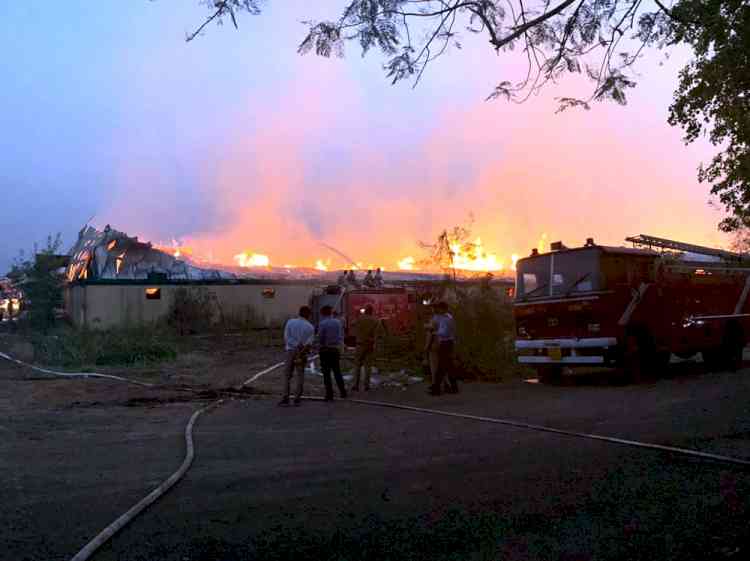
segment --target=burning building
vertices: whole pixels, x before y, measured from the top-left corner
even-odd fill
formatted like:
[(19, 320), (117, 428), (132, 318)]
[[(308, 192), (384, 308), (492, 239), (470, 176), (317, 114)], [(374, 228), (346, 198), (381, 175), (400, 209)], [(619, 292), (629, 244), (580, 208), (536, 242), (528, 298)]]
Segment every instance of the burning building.
[[(244, 321), (250, 318), (257, 327), (279, 327), (290, 317), (296, 314), (300, 306), (310, 303), (315, 290), (335, 283), (339, 274), (319, 265), (312, 268), (290, 267), (271, 267), (267, 261), (250, 255), (245, 259), (235, 259), (238, 265), (217, 267), (200, 261), (182, 248), (155, 246), (107, 226), (102, 230), (87, 226), (80, 231), (76, 242), (69, 253), (69, 259), (65, 272), (65, 312), (76, 327), (103, 328), (156, 322), (167, 317), (180, 290), (198, 293), (209, 301), (215, 321), (221, 318)], [(444, 275), (405, 270), (383, 273), (383, 277), (390, 286), (412, 287), (415, 291), (418, 284), (440, 284)], [(512, 285), (512, 279), (497, 279), (493, 282), (506, 294)]]
[(107, 226), (101, 231), (89, 226), (81, 230), (77, 241), (70, 251), (70, 260), (66, 270), (65, 305), (67, 316), (78, 327), (103, 328), (125, 325), (135, 325), (154, 322), (167, 316), (177, 290), (181, 288), (191, 290), (200, 289), (207, 293), (218, 316), (240, 318), (251, 316), (261, 326), (278, 325), (294, 314), (299, 307), (306, 303), (314, 286), (320, 284), (309, 279), (260, 278), (244, 275), (223, 269), (202, 267), (190, 262), (187, 257), (172, 255), (161, 249)]

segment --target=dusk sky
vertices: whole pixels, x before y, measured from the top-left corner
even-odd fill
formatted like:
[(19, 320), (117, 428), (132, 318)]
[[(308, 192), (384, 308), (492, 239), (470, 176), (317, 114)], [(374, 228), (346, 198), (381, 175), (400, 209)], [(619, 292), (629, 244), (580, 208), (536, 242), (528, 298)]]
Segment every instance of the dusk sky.
[(465, 48), (433, 63), (416, 89), (405, 83), (391, 87), (377, 52), (362, 59), (355, 45), (349, 45), (346, 58), (329, 60), (295, 53), (306, 30), (300, 20), (338, 16), (345, 1), (272, 1), (260, 17), (242, 16), (239, 29), (212, 26), (193, 43), (183, 39), (209, 12), (196, 1), (140, 0), (95, 3), (71, 0), (64, 2), (4, 2), (0, 10), (0, 66), (3, 76), (3, 102), (0, 106), (0, 190), (3, 202), (0, 272), (6, 271), (19, 251), (55, 232), (63, 233), (66, 250), (87, 219), (153, 241), (181, 240), (198, 252), (229, 263), (242, 250), (268, 254), (273, 264), (312, 265), (317, 258), (332, 259), (332, 266), (346, 266), (320, 244), (330, 244), (359, 261), (393, 267), (402, 256), (420, 256), (416, 241), (433, 239), (438, 232), (475, 216), (474, 230), (489, 250), (508, 262), (511, 253), (527, 254), (542, 234), (575, 246), (588, 238), (619, 245), (626, 235), (646, 233), (711, 245), (728, 244), (715, 228), (723, 214), (708, 205), (708, 186), (696, 183), (696, 167), (713, 154), (707, 143), (683, 147), (680, 131), (666, 125), (667, 110), (685, 54), (676, 53), (667, 61), (654, 52), (638, 68), (642, 76), (626, 107), (599, 103), (590, 111), (571, 111), (556, 115), (554, 97), (585, 92), (569, 80), (522, 105), (484, 99), (500, 80), (520, 78), (517, 58), (494, 55), (483, 40), (467, 40)]

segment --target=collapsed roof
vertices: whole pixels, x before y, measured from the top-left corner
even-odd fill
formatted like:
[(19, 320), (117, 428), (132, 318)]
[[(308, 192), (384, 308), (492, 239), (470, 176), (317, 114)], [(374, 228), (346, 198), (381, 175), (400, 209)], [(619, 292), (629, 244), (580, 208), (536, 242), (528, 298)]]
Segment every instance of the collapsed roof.
[[(65, 270), (65, 277), (68, 282), (105, 280), (143, 280), (154, 282), (154, 276), (161, 277), (159, 281), (211, 281), (248, 279), (297, 280), (306, 279), (335, 282), (340, 273), (336, 271), (321, 271), (309, 268), (264, 267), (251, 269), (234, 266), (221, 265), (221, 269), (195, 265), (197, 261), (183, 256), (177, 257), (138, 239), (116, 230), (107, 225), (102, 231), (87, 225), (79, 232), (78, 239), (69, 252), (69, 260)], [(445, 275), (440, 274), (412, 271), (383, 272), (384, 282), (438, 281)], [(358, 272), (360, 277), (365, 273)]]
[(70, 260), (66, 270), (66, 277), (69, 282), (84, 280), (115, 279), (131, 280), (148, 279), (155, 274), (162, 275), (168, 280), (216, 280), (237, 278), (233, 273), (218, 270), (197, 267), (153, 247), (151, 243), (139, 241), (137, 237), (130, 237), (124, 233), (113, 229), (108, 225), (101, 231), (91, 226), (84, 227), (79, 233), (78, 240), (69, 252)]

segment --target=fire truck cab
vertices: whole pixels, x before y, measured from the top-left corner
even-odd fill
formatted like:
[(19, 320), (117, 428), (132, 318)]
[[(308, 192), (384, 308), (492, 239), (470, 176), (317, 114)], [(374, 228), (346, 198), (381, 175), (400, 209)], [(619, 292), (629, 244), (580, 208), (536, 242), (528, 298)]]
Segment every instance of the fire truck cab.
[(671, 354), (686, 358), (700, 352), (708, 368), (736, 368), (741, 362), (743, 349), (750, 331), (750, 308), (747, 301), (750, 288), (750, 265), (737, 254), (644, 235), (626, 239), (634, 243), (635, 248), (602, 246), (589, 239), (583, 247), (567, 248), (557, 241), (548, 253), (533, 251), (531, 255), (518, 261), (514, 310), (517, 331), (515, 345), (518, 361), (536, 369), (541, 380), (557, 379), (564, 369), (597, 366), (616, 368), (635, 380), (646, 372), (655, 374), (669, 362)]

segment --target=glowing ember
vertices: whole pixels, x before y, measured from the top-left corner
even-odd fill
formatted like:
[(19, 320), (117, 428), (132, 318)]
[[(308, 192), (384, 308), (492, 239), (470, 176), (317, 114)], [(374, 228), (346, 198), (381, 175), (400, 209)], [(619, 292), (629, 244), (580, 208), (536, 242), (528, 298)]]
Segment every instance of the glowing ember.
[(123, 260), (125, 256), (126, 252), (121, 253), (116, 259), (116, 272), (119, 274), (121, 270), (123, 264)]
[(256, 267), (268, 267), (270, 264), (270, 260), (268, 256), (255, 253), (244, 252), (234, 256), (234, 259), (240, 267), (245, 267), (249, 268)]
[(415, 269), (415, 257), (408, 256), (398, 261), (397, 265), (399, 270), (406, 270), (410, 271)]
[(315, 264), (315, 269), (321, 271), (328, 271), (330, 264), (330, 259), (325, 261), (318, 259)]
[[(172, 238), (171, 242), (167, 243), (158, 242), (154, 243), (155, 249), (170, 254), (175, 258), (179, 258), (184, 257), (191, 258), (193, 253), (193, 249), (187, 246), (183, 246), (179, 240)], [(110, 251), (114, 248), (115, 241), (112, 241), (108, 247)]]

